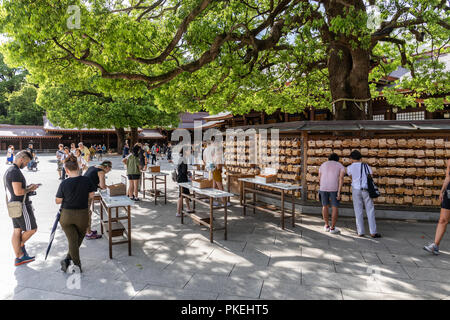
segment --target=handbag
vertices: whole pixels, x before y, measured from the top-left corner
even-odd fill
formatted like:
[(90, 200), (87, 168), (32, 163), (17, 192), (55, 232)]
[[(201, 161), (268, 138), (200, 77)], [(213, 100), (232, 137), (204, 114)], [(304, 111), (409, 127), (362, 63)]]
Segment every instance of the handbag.
[(361, 180), (362, 178), (362, 169), (364, 166), (364, 170), (367, 176), (367, 187), (369, 195), (370, 198), (375, 199), (373, 198), (378, 198), (380, 195), (380, 193), (377, 186), (375, 184), (371, 175), (367, 164), (366, 163), (362, 163), (361, 166)]
[(6, 186), (5, 175), (4, 178), (5, 196), (7, 207), (8, 213), (11, 219), (12, 218), (19, 218), (22, 216), (23, 212), (23, 206), (25, 202), (26, 194), (24, 195), (23, 200), (24, 201), (16, 201), (8, 202)]

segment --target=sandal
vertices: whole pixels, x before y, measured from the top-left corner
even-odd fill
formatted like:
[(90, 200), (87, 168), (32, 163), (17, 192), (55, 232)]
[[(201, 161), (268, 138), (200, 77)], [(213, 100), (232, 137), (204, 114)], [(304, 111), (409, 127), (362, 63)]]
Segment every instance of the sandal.
[(381, 238), (382, 237), (381, 234), (377, 233), (373, 235), (370, 236), (373, 238)]

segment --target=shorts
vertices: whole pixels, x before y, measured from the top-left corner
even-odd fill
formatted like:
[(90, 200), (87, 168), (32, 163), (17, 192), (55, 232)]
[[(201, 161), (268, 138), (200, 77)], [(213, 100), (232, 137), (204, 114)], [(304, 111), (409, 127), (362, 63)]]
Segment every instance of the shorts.
[(337, 192), (333, 192), (319, 191), (320, 201), (321, 199), (322, 206), (329, 206), (331, 201), (331, 206), (334, 207), (338, 207), (339, 205), (339, 200), (337, 200)]
[(441, 208), (445, 209), (450, 210), (450, 189), (448, 189), (444, 192), (443, 201), (441, 205)]
[(140, 180), (141, 176), (140, 174), (131, 174), (127, 175), (129, 180)]
[(182, 193), (188, 195), (190, 195), (190, 192), (188, 188), (182, 187)]
[(23, 231), (28, 231), (32, 230), (37, 229), (37, 227), (36, 220), (34, 214), (34, 210), (31, 204), (32, 203), (28, 203), (23, 206), (22, 216), (18, 218), (12, 218), (13, 226), (16, 229), (20, 229)]
[(214, 169), (213, 172), (213, 179), (214, 181), (222, 183), (222, 170), (220, 169)]
[(63, 167), (63, 162), (58, 160), (57, 163), (57, 171), (62, 171)]

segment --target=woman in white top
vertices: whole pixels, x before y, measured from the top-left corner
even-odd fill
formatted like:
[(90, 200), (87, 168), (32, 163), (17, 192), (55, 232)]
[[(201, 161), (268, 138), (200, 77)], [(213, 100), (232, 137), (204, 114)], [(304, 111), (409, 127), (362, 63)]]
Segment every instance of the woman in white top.
[(71, 143), (70, 152), (71, 154), (75, 155), (75, 153), (77, 149), (75, 145), (75, 143)]
[(87, 170), (88, 166), (88, 164), (84, 158), (82, 156), (81, 150), (77, 148), (75, 151), (75, 155), (77, 159), (79, 168), (80, 168), (80, 175), (81, 175), (83, 171)]

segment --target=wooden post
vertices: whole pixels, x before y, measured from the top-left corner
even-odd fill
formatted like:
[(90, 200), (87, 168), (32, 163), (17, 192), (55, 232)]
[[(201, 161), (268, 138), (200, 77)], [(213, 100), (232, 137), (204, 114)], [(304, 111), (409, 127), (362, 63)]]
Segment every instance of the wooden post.
[(301, 154), (302, 154), (301, 161), (302, 161), (301, 166), (302, 169), (301, 178), (302, 189), (301, 194), (302, 202), (304, 203), (307, 199), (307, 184), (306, 180), (307, 168), (307, 150), (308, 136), (307, 132), (303, 131), (302, 134), (302, 140), (301, 138), (302, 143), (302, 147)]
[(108, 131), (107, 136), (107, 150), (111, 149), (110, 148), (110, 135)]
[(22, 139), (20, 139), (19, 142), (19, 150), (22, 150)]
[(314, 121), (315, 119), (315, 110), (312, 106), (310, 109), (310, 121)]

